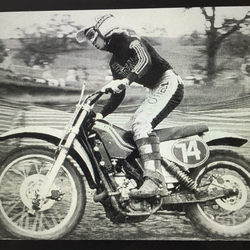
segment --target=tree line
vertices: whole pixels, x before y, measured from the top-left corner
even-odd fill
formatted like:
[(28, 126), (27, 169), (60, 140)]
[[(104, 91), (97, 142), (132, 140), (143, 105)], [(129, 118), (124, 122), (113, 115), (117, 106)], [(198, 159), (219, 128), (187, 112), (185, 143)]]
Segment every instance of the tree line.
[[(229, 18), (224, 18), (223, 22), (218, 26), (216, 26), (216, 18), (217, 16), (216, 7), (200, 7), (200, 10), (204, 18), (206, 26), (204, 34), (200, 34), (195, 30), (190, 36), (180, 38), (180, 42), (184, 45), (201, 46), (199, 50), (206, 58), (206, 64), (203, 70), (206, 72), (208, 83), (212, 84), (218, 70), (216, 63), (216, 60), (219, 49), (223, 48), (226, 53), (240, 57), (244, 57), (249, 54), (250, 34), (249, 30), (250, 18), (250, 11), (246, 12), (245, 16), (241, 19)], [(28, 66), (38, 65), (42, 66), (46, 63), (52, 64), (59, 53), (68, 49), (73, 44), (77, 47), (75, 40), (72, 36), (78, 30), (82, 27), (82, 26), (72, 21), (70, 15), (64, 15), (61, 17), (56, 13), (46, 25), (46, 27), (38, 24), (33, 25), (33, 30), (28, 32), (28, 30), (19, 28), (20, 41), (23, 48), (17, 55)], [(6, 55), (4, 44), (0, 40), (0, 63)]]

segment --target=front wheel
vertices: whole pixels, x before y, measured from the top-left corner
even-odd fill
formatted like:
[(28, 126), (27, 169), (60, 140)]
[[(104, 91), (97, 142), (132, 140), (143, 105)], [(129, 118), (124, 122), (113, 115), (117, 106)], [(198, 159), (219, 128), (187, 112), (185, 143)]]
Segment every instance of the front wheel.
[(24, 239), (57, 239), (62, 237), (71, 232), (79, 222), (84, 212), (86, 200), (85, 188), (82, 177), (70, 160), (66, 159), (57, 176), (52, 186), (51, 192), (58, 193), (60, 189), (60, 199), (55, 199), (47, 198), (40, 210), (33, 215), (30, 214), (36, 192), (46, 179), (46, 174), (54, 162), (54, 150), (43, 147), (31, 148), (21, 148), (10, 154), (3, 163), (0, 170), (0, 220), (1, 228), (5, 230), (13, 236)]
[(215, 150), (211, 152), (210, 157), (203, 167), (197, 168), (192, 177), (196, 182), (201, 191), (210, 191), (218, 189), (234, 189), (238, 194), (227, 198), (223, 198), (196, 204), (191, 204), (186, 207), (186, 212), (188, 217), (193, 224), (207, 234), (211, 236), (227, 238), (241, 237), (250, 233), (250, 162), (235, 152), (230, 150)]

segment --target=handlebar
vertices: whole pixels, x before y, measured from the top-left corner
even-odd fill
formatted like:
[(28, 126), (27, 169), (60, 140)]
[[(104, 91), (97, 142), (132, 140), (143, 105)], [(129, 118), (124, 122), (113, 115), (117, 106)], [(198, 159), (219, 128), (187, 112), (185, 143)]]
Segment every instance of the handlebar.
[(89, 105), (91, 106), (92, 105), (97, 101), (103, 96), (103, 94), (113, 93), (113, 92), (111, 88), (109, 88), (104, 91), (106, 92), (102, 91), (97, 91), (90, 95), (86, 98), (85, 102), (90, 98), (95, 95), (96, 95), (93, 99), (89, 101)]
[(95, 102), (101, 98), (104, 93), (105, 92), (99, 91), (97, 93), (96, 91), (96, 96), (91, 100), (90, 100), (89, 104), (90, 106), (94, 104)]
[[(73, 125), (75, 124), (77, 117), (79, 117), (80, 112), (83, 110), (84, 104), (87, 104), (91, 106), (102, 97), (103, 94), (112, 93), (111, 91), (113, 90), (109, 89), (106, 89), (104, 93), (104, 91), (97, 91), (89, 95), (83, 100), (82, 100), (85, 88), (83, 87), (81, 94), (81, 96), (79, 101), (73, 114), (71, 119), (68, 123), (65, 128), (65, 133), (62, 138), (60, 143), (59, 144), (60, 146), (65, 137), (69, 132)], [(89, 98), (93, 97), (94, 95), (94, 98), (92, 99)]]

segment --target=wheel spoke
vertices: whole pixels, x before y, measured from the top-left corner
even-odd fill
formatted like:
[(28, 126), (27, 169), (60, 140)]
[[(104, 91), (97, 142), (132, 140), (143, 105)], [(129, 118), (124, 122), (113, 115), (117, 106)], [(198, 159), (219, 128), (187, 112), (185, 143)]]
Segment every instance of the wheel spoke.
[(45, 229), (43, 225), (43, 213), (41, 213), (40, 216), (38, 226), (38, 231), (43, 231), (43, 229)]
[(21, 212), (17, 213), (13, 216), (11, 217), (12, 221), (16, 223), (17, 225), (21, 224), (20, 223), (18, 223), (22, 221), (24, 217), (28, 215), (29, 214), (25, 213), (25, 207), (24, 205)]
[(27, 178), (27, 176), (26, 172), (21, 170), (21, 169), (16, 168), (14, 169), (9, 170), (9, 172), (12, 172), (25, 178), (26, 176)]
[(36, 171), (37, 174), (40, 174), (41, 172), (41, 166), (40, 168), (37, 162), (34, 163), (34, 164)]
[(32, 231), (37, 231), (37, 224), (39, 220), (40, 213), (35, 213), (35, 217), (32, 228)]
[(15, 221), (17, 225), (23, 226), (24, 228), (28, 225), (25, 224), (25, 222), (28, 216), (27, 210), (26, 213), (23, 213), (20, 218), (16, 221)]
[(237, 221), (236, 216), (235, 214), (232, 214), (230, 218), (231, 218), (231, 223), (232, 221), (231, 225), (237, 225)]
[(231, 150), (219, 149), (214, 149), (210, 151), (210, 156), (205, 164), (198, 168), (192, 173), (192, 177), (197, 184), (198, 189), (211, 195), (217, 192), (225, 191), (225, 195), (223, 197), (207, 201), (203, 203), (191, 204), (186, 206), (186, 214), (193, 223), (195, 225), (206, 234), (213, 236), (227, 238), (241, 237), (250, 234), (250, 173), (249, 168), (250, 164), (248, 160), (241, 155)]
[[(244, 211), (244, 207), (250, 206), (249, 195), (250, 197), (250, 189), (247, 184), (244, 180), (235, 170), (222, 167), (218, 167), (209, 171), (201, 178), (199, 188), (203, 190), (207, 190), (222, 189), (226, 189), (230, 188), (232, 189), (236, 188), (240, 189), (238, 195), (233, 196), (229, 198), (217, 199), (215, 204), (208, 202), (202, 205), (200, 205), (207, 216), (212, 220), (218, 223), (227, 225), (232, 226), (237, 225), (241, 223), (247, 219), (249, 219), (249, 215), (243, 214), (247, 211)], [(238, 210), (237, 205), (240, 201), (242, 204)], [(247, 195), (249, 200), (242, 200)], [(210, 181), (210, 184), (207, 182)]]
[[(0, 170), (0, 216), (3, 220), (0, 220), (1, 226), (19, 237), (26, 237), (34, 239), (45, 239), (56, 238), (69, 232), (78, 221), (80, 214), (84, 208), (81, 201), (85, 202), (85, 196), (80, 193), (80, 189), (85, 195), (85, 189), (80, 175), (75, 169), (70, 161), (66, 159), (58, 174), (53, 182), (51, 190), (57, 191), (62, 190), (63, 194), (61, 202), (48, 198), (38, 211), (35, 212), (33, 216), (29, 213), (35, 201), (39, 202), (39, 196), (35, 200), (35, 191), (38, 190), (42, 192), (42, 188), (47, 179), (46, 174), (53, 165), (54, 161), (54, 152), (46, 148), (32, 149), (24, 149), (11, 155), (11, 158), (6, 160), (3, 164)], [(79, 211), (76, 218), (74, 214), (78, 206), (82, 207)]]
[(7, 215), (11, 215), (9, 214), (21, 203), (23, 202), (19, 201), (15, 201), (17, 202), (13, 202), (15, 203), (7, 209), (6, 212)]
[(51, 214), (50, 219), (51, 217), (53, 224), (54, 222), (54, 226), (58, 225), (59, 224), (56, 219), (56, 216), (53, 214)]
[(54, 226), (56, 225), (52, 225), (46, 217), (44, 215), (43, 220), (44, 218), (44, 224), (47, 225), (48, 230), (49, 229), (53, 227)]

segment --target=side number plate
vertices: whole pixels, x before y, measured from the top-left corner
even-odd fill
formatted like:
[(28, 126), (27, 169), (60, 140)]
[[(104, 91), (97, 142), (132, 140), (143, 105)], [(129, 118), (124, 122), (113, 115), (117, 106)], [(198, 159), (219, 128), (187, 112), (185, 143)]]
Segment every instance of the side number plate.
[(209, 151), (208, 147), (203, 141), (195, 139), (182, 139), (178, 141), (172, 146), (172, 153), (177, 162), (181, 165), (188, 166), (189, 168), (196, 167), (201, 165), (208, 159), (209, 155)]

